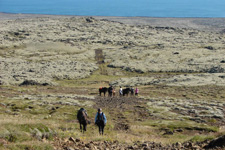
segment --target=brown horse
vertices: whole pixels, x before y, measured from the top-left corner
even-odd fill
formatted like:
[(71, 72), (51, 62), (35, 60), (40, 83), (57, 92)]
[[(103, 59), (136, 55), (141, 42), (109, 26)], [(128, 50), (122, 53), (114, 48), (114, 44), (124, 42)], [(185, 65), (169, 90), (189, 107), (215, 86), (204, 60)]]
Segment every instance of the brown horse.
[(81, 133), (82, 131), (84, 133), (86, 131), (87, 125), (88, 123), (89, 125), (90, 121), (89, 122), (87, 117), (88, 117), (86, 110), (83, 108), (82, 107), (79, 111), (78, 109), (77, 118), (79, 122), (80, 126)]

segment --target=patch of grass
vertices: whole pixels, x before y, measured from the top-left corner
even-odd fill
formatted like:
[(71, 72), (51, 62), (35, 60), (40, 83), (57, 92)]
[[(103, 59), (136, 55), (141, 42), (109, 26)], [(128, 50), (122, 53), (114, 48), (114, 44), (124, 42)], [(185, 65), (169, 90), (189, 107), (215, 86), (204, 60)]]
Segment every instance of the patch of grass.
[(193, 137), (190, 139), (190, 141), (195, 142), (201, 142), (207, 140), (212, 140), (216, 137), (215, 136), (209, 135), (197, 135)]
[(32, 115), (42, 115), (50, 113), (48, 112), (50, 111), (45, 108), (41, 107), (36, 107), (35, 109), (29, 110), (29, 113)]
[(105, 87), (109, 86), (109, 82), (120, 78), (119, 76), (110, 76), (104, 75), (94, 74), (90, 76), (90, 77), (82, 79), (76, 80), (61, 80), (55, 81), (62, 86), (67, 86), (71, 87), (69, 86), (82, 87), (87, 86), (92, 87), (96, 87), (107, 86)]
[(172, 135), (164, 135), (163, 137), (168, 140), (167, 143), (170, 144), (178, 142), (184, 143), (182, 142), (188, 141), (193, 137), (190, 135), (184, 134), (176, 133)]
[[(31, 124), (14, 124), (8, 123), (6, 124), (2, 124), (1, 127), (0, 137), (3, 138), (12, 143), (12, 142), (15, 143), (25, 141), (29, 141), (33, 139), (33, 132), (36, 131), (40, 132), (40, 133), (45, 135), (47, 139), (52, 139), (55, 133), (55, 132), (48, 127), (48, 126), (41, 123)], [(41, 138), (43, 137), (38, 137)]]
[(54, 150), (54, 147), (53, 149), (52, 145), (46, 143), (35, 141), (29, 141), (31, 142), (27, 142), (12, 144), (8, 145), (5, 147), (9, 150)]
[(107, 65), (105, 64), (100, 64), (99, 67), (99, 73), (102, 75), (108, 75), (107, 69)]
[(33, 138), (28, 134), (30, 133), (27, 133), (17, 129), (17, 128), (14, 127), (13, 129), (9, 128), (8, 127), (6, 131), (6, 129), (2, 131), (1, 130), (0, 137), (8, 141), (9, 142), (14, 143), (18, 142), (27, 141), (31, 140)]
[(210, 123), (216, 123), (218, 121), (216, 119), (212, 118), (207, 121)]
[(132, 130), (130, 131), (134, 134), (141, 135), (149, 134), (150, 135), (154, 135), (155, 134), (154, 131), (155, 131), (153, 127), (141, 125), (132, 125), (130, 129)]
[(29, 132), (34, 129), (37, 128), (39, 131), (44, 132), (49, 132), (49, 128), (45, 125), (41, 123), (36, 123), (38, 124), (21, 124), (17, 126), (23, 131), (28, 132)]
[(219, 131), (218, 127), (210, 126), (203, 124), (196, 123), (191, 121), (183, 121), (171, 120), (173, 121), (169, 120), (170, 121), (166, 120), (161, 121), (163, 120), (159, 121), (148, 121), (142, 122), (142, 125), (146, 125), (158, 128), (159, 129), (163, 129), (161, 130), (168, 129), (172, 131), (176, 130), (176, 129), (193, 130), (203, 131), (210, 132), (217, 132)]

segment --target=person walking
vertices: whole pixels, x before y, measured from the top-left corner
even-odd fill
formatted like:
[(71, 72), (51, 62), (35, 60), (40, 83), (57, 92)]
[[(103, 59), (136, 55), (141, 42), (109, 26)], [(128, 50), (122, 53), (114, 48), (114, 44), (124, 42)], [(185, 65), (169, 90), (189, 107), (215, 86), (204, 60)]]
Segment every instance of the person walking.
[(135, 93), (135, 95), (138, 96), (139, 90), (136, 86)]
[(99, 128), (99, 134), (102, 135), (104, 134), (104, 128), (107, 122), (107, 119), (104, 113), (103, 113), (101, 108), (98, 108), (98, 111), (95, 117), (95, 123)]
[(116, 93), (115, 87), (113, 87), (113, 97), (115, 97)]
[(121, 86), (120, 85), (119, 94), (121, 96), (123, 96), (123, 90)]
[(134, 94), (134, 88), (132, 86), (130, 90), (131, 92), (131, 96), (135, 95)]

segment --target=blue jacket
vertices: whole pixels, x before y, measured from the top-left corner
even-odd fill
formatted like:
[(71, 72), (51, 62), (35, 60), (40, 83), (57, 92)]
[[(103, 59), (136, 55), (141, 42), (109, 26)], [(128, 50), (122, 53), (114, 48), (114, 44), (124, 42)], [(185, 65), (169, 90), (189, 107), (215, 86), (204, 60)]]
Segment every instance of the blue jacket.
[[(107, 123), (107, 119), (104, 113), (101, 112), (100, 115), (101, 118), (103, 113), (103, 118), (105, 125)], [(98, 111), (95, 117), (95, 123), (96, 123), (98, 115)]]

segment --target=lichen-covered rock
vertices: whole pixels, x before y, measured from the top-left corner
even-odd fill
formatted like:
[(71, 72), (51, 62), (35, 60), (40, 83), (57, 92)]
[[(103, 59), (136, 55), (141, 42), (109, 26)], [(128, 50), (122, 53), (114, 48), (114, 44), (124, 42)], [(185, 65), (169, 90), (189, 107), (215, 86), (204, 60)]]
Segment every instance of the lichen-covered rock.
[(84, 78), (90, 76), (92, 72), (98, 68), (94, 63), (79, 62), (75, 61), (66, 60), (62, 60), (47, 62), (31, 62), (19, 59), (12, 59), (4, 58), (0, 57), (0, 67), (4, 70), (1, 74), (0, 78), (1, 84), (6, 84), (31, 85), (55, 85), (55, 84), (52, 79), (73, 79)]
[(117, 80), (110, 82), (110, 85), (117, 86), (131, 86), (146, 85), (150, 85), (165, 84), (171, 86), (195, 86), (212, 85), (224, 86), (225, 84), (225, 80), (223, 79), (224, 73), (215, 73), (213, 74), (205, 73), (203, 74), (192, 74), (176, 75), (172, 77), (168, 78), (162, 78), (158, 79), (153, 77), (139, 77), (125, 78), (121, 78)]

